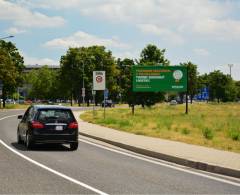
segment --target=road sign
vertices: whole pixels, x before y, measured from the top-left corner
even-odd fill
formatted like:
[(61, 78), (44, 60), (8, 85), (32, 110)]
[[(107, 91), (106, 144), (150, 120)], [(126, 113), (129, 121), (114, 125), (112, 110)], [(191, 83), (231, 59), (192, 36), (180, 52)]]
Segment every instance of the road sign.
[(82, 97), (85, 97), (85, 88), (82, 88)]
[(108, 99), (109, 91), (107, 88), (104, 90), (104, 99)]
[(199, 93), (194, 97), (198, 100), (208, 100), (209, 98), (209, 88), (207, 87), (203, 87), (205, 88), (200, 89)]
[(185, 92), (187, 91), (187, 69), (186, 67), (178, 66), (134, 66), (132, 67), (133, 79), (133, 91), (136, 92), (162, 92), (166, 91)]
[(105, 84), (106, 86), (105, 82), (106, 84), (105, 79), (105, 71), (93, 71), (93, 90), (105, 90), (106, 87)]
[(0, 89), (0, 97), (2, 94), (2, 89)]
[(96, 95), (96, 91), (94, 90), (92, 90), (92, 95)]

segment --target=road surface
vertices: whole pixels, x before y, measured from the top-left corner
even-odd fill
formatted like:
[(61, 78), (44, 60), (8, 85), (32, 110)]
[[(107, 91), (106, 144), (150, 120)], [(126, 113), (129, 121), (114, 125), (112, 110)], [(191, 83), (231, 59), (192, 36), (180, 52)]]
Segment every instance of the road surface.
[(42, 145), (31, 151), (27, 151), (25, 147), (16, 143), (16, 131), (18, 122), (17, 115), (23, 113), (23, 111), (11, 111), (0, 111), (0, 194), (5, 194), (9, 193), (14, 194), (26, 193), (51, 194), (105, 194), (160, 194), (164, 193), (185, 194), (189, 193), (194, 194), (240, 194), (240, 180), (228, 177), (221, 176), (183, 167), (136, 154), (93, 140), (81, 137), (78, 151), (69, 151), (68, 146), (62, 145)]

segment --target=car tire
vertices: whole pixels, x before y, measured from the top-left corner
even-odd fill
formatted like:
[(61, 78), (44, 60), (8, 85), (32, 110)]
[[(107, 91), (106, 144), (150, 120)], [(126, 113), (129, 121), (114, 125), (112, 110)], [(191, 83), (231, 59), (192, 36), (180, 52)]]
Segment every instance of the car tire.
[(78, 142), (72, 142), (74, 143), (70, 143), (70, 150), (73, 151), (77, 150), (78, 148)]
[(27, 149), (32, 149), (34, 145), (34, 144), (30, 137), (29, 133), (27, 133), (26, 136), (26, 144), (25, 142), (26, 146)]
[(23, 140), (22, 140), (20, 135), (18, 130), (17, 133), (17, 143), (19, 144), (23, 144)]

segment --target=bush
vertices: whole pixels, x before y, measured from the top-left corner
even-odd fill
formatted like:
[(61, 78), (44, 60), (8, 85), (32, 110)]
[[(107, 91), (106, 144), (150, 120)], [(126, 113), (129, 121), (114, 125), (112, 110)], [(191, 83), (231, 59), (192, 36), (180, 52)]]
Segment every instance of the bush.
[(186, 128), (185, 128), (183, 129), (182, 129), (181, 133), (185, 135), (188, 135), (190, 132), (191, 131)]
[(229, 134), (230, 132), (230, 137), (233, 138), (231, 139), (235, 141), (240, 140), (240, 131), (236, 130), (230, 130)]
[(202, 131), (202, 133), (205, 138), (210, 140), (213, 139), (214, 135), (211, 129), (210, 129), (206, 127), (206, 129), (205, 127)]

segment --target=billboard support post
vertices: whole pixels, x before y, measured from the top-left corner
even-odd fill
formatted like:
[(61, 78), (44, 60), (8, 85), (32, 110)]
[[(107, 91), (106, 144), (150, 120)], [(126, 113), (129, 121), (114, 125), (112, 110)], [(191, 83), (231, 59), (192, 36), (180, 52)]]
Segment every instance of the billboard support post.
[(187, 68), (187, 85), (186, 98), (186, 109), (185, 114), (188, 114), (188, 89), (189, 91), (188, 86), (188, 66)]

